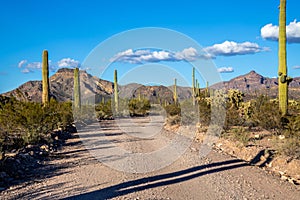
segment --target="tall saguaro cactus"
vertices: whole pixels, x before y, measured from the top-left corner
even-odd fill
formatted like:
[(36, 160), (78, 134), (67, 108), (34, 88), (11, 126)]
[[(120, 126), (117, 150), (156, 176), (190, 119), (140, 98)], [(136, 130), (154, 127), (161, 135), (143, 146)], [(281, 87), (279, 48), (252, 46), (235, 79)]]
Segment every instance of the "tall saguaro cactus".
[(177, 104), (177, 80), (175, 77), (174, 82), (174, 91), (173, 95), (174, 103)]
[(44, 106), (47, 106), (49, 103), (50, 96), (49, 93), (49, 72), (48, 55), (48, 51), (46, 50), (44, 50), (42, 56), (42, 102)]
[(208, 97), (209, 91), (209, 83), (210, 82), (206, 81), (206, 85), (205, 96)]
[(118, 108), (119, 103), (118, 102), (118, 85), (117, 74), (117, 70), (114, 70), (114, 95), (115, 107), (115, 111), (117, 114), (119, 109)]
[(77, 110), (78, 109), (81, 107), (81, 102), (80, 87), (79, 69), (77, 66), (74, 70), (74, 106)]
[(195, 104), (195, 69), (193, 66), (192, 73), (192, 91), (193, 105)]
[(279, 46), (278, 57), (279, 59), (278, 76), (279, 88), (278, 86), (279, 100), (279, 107), (282, 114), (282, 115), (286, 115), (288, 111), (288, 86), (289, 82), (293, 79), (287, 76), (287, 71), (286, 50), (286, 0), (280, 0), (280, 4), (279, 25)]

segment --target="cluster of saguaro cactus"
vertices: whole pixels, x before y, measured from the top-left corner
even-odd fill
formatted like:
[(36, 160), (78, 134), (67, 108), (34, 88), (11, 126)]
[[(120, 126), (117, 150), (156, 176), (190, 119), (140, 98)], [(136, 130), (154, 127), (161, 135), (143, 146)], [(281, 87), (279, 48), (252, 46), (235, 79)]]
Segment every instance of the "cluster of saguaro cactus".
[(119, 103), (118, 92), (118, 85), (117, 74), (117, 70), (114, 70), (114, 99), (115, 107), (115, 111), (117, 114), (119, 109), (118, 108)]
[(279, 50), (278, 55), (279, 59), (278, 76), (279, 88), (278, 86), (279, 100), (279, 106), (280, 110), (283, 115), (286, 115), (288, 111), (288, 87), (289, 83), (293, 80), (291, 78), (287, 76), (287, 71), (286, 50), (286, 0), (280, 0), (280, 4), (279, 25)]
[(42, 56), (42, 102), (44, 106), (47, 106), (49, 103), (50, 98), (49, 81), (49, 70), (48, 55), (48, 51), (46, 50), (44, 50)]
[(81, 107), (81, 102), (80, 87), (79, 73), (79, 69), (78, 67), (74, 69), (74, 106), (77, 110), (78, 109)]

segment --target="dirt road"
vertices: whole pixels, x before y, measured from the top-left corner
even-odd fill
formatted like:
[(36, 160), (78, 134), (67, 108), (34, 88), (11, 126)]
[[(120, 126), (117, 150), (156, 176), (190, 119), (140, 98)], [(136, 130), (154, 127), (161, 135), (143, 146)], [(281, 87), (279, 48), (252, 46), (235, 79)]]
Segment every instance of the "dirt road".
[(39, 171), (36, 172), (37, 178), (33, 181), (13, 186), (0, 194), (0, 199), (243, 199), (300, 199), (300, 191), (299, 187), (283, 181), (279, 178), (259, 168), (249, 165), (245, 162), (213, 150), (205, 157), (200, 157), (198, 151), (200, 144), (194, 142), (181, 135), (165, 131), (156, 127), (161, 127), (161, 119), (154, 120), (149, 124), (148, 118), (137, 118), (132, 121), (107, 121), (91, 125), (84, 130), (78, 133), (79, 137), (68, 140), (66, 146), (54, 156), (53, 160), (49, 161), (45, 167), (51, 174), (39, 175)]

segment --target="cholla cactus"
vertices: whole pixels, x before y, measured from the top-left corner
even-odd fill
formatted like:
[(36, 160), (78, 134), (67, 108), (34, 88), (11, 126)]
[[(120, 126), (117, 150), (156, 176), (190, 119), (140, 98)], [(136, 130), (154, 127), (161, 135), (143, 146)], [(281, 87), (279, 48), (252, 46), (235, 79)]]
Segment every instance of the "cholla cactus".
[(234, 107), (238, 109), (240, 106), (240, 105), (243, 101), (244, 94), (241, 91), (233, 89), (230, 89), (227, 94), (228, 100), (231, 104), (233, 108)]

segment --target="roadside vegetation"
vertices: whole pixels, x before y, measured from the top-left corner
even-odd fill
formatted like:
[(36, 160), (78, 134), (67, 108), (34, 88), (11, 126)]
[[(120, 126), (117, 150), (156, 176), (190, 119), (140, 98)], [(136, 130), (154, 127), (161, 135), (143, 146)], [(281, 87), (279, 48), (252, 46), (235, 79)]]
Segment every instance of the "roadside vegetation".
[(72, 104), (69, 102), (60, 103), (53, 99), (51, 99), (49, 103), (45, 108), (41, 103), (18, 101), (13, 97), (8, 97), (0, 96), (0, 144), (1, 158), (5, 157), (5, 153), (13, 150), (17, 150), (28, 145), (44, 144), (48, 144), (52, 143), (57, 132), (57, 130), (61, 131), (65, 131), (71, 127), (73, 122)]
[[(296, 159), (300, 159), (300, 101), (289, 100), (289, 115), (282, 115), (278, 108), (280, 102), (276, 99), (271, 99), (267, 96), (261, 95), (248, 101), (244, 101), (244, 94), (237, 90), (229, 90), (225, 95), (224, 93), (226, 116), (224, 124), (222, 128), (224, 133), (220, 136), (238, 142), (243, 146), (254, 145), (264, 138), (268, 138), (271, 146), (279, 155), (285, 155)], [(213, 97), (206, 97), (203, 93), (196, 98), (197, 105), (199, 108), (199, 124), (198, 122), (199, 131), (206, 132), (207, 129), (211, 122), (211, 109)], [(181, 105), (170, 104), (165, 107), (168, 117), (167, 121), (169, 125), (181, 124)], [(259, 133), (265, 131), (266, 134), (261, 134)]]

